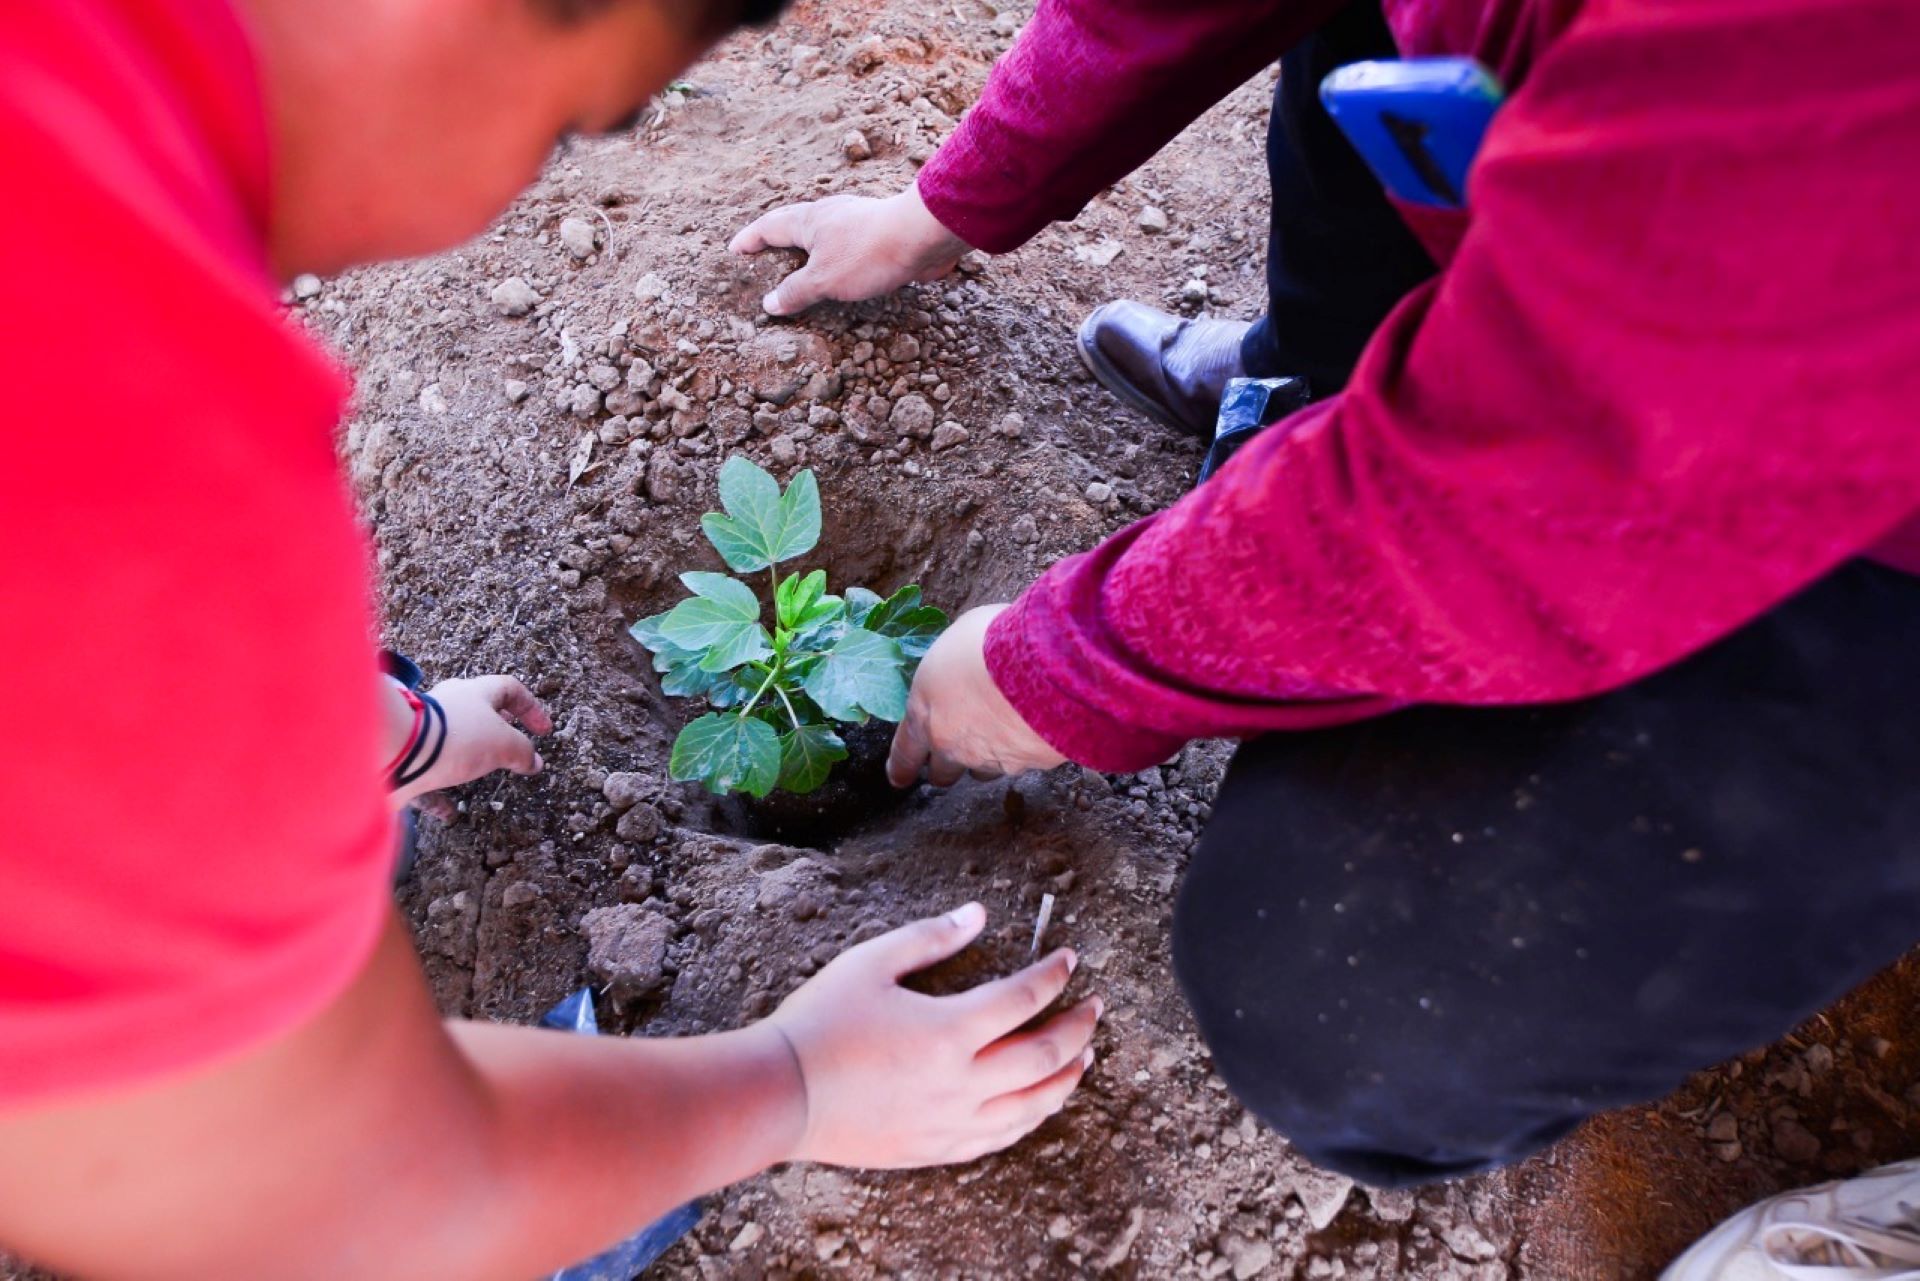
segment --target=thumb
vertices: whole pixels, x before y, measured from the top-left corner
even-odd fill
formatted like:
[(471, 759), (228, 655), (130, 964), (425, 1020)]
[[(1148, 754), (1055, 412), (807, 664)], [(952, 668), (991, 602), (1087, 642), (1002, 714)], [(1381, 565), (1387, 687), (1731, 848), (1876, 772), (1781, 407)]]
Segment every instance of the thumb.
[(827, 296), (827, 287), (822, 275), (811, 261), (788, 276), (763, 298), (762, 307), (771, 316), (788, 316), (803, 311)]
[(941, 916), (922, 919), (874, 939), (868, 946), (874, 950), (874, 959), (891, 979), (897, 979), (933, 965), (958, 953), (979, 935), (986, 922), (986, 910), (977, 902), (972, 902)]

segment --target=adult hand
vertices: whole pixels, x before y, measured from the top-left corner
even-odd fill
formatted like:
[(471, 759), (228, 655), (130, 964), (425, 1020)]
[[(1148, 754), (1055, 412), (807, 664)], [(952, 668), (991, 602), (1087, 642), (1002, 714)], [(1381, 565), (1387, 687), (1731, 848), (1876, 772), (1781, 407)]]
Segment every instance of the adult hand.
[(906, 715), (896, 730), (887, 766), (889, 779), (897, 788), (910, 786), (926, 768), (928, 780), (936, 786), (949, 786), (967, 772), (980, 779), (1056, 766), (1067, 760), (1028, 726), (994, 683), (985, 663), (984, 640), (988, 625), (1008, 606), (1000, 604), (974, 608), (955, 621), (930, 649), (918, 668), (910, 691)]
[(434, 767), (418, 780), (392, 794), (396, 805), (506, 769), (525, 776), (538, 773), (544, 764), (529, 737), (516, 728), (516, 723), (541, 736), (553, 729), (550, 715), (519, 680), (506, 675), (487, 675), (473, 678), (444, 680), (430, 691), (447, 715), (446, 742)]
[(1064, 948), (1013, 975), (952, 996), (930, 997), (902, 988), (899, 979), (956, 954), (979, 934), (987, 918), (984, 908), (973, 902), (944, 916), (924, 919), (853, 947), (832, 961), (781, 1005), (767, 1020), (786, 1037), (800, 1066), (808, 1116), (794, 1158), (867, 1168), (908, 1168), (967, 1161), (1011, 1145), (1060, 1109), (1092, 1061), (1091, 1038), (1102, 1008), (1098, 997), (1085, 1000), (1029, 1031), (1017, 1031), (1060, 996), (1077, 960)]
[(786, 278), (762, 300), (764, 309), (773, 316), (793, 315), (823, 300), (858, 301), (889, 293), (908, 283), (931, 281), (950, 273), (970, 247), (928, 212), (914, 185), (886, 199), (844, 195), (774, 208), (738, 233), (728, 247), (733, 254), (752, 255), (769, 248), (797, 248), (809, 255), (806, 264)]

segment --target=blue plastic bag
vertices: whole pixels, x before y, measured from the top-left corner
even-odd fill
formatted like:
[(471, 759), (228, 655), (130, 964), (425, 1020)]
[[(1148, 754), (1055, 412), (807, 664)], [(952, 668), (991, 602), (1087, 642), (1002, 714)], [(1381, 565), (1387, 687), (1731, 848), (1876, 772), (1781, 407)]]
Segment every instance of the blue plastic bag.
[[(596, 1257), (554, 1273), (549, 1281), (632, 1281), (696, 1225), (703, 1212), (697, 1200), (677, 1208), (627, 1240)], [(590, 988), (582, 988), (555, 1004), (540, 1020), (541, 1027), (588, 1035), (599, 1034)]]

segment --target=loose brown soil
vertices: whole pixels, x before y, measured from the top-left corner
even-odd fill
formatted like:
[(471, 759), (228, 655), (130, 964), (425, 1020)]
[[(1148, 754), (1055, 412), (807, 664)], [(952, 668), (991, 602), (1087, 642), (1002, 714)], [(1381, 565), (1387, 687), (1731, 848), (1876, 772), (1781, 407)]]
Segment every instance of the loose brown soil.
[[(1912, 960), (1779, 1046), (1700, 1076), (1671, 1101), (1598, 1121), (1523, 1169), (1418, 1194), (1373, 1194), (1312, 1168), (1242, 1110), (1214, 1074), (1169, 974), (1168, 930), (1173, 892), (1228, 753), (1224, 744), (1193, 745), (1168, 767), (1118, 779), (1079, 770), (914, 795), (859, 828), (794, 846), (740, 834), (704, 793), (666, 780), (667, 744), (691, 710), (664, 698), (625, 624), (680, 597), (675, 572), (721, 566), (696, 531), (722, 457), (741, 450), (784, 477), (803, 464), (819, 472), (827, 518), (820, 556), (836, 587), (917, 582), (948, 611), (1011, 597), (1041, 569), (1184, 492), (1201, 450), (1120, 407), (1082, 375), (1070, 344), (1078, 318), (1111, 296), (1252, 317), (1263, 299), (1265, 78), (1237, 91), (1132, 179), (1020, 251), (891, 300), (770, 322), (756, 303), (786, 262), (734, 260), (723, 249), (733, 231), (774, 203), (845, 190), (883, 195), (904, 183), (972, 97), (1023, 13), (972, 0), (803, 1), (776, 34), (735, 39), (635, 136), (574, 143), (487, 235), (445, 256), (332, 280), (300, 310), (359, 370), (359, 406), (342, 452), (377, 538), (389, 637), (437, 677), (501, 670), (522, 674), (556, 712), (542, 778), (495, 777), (467, 788), (453, 822), (423, 821), (423, 856), (401, 896), (446, 1011), (523, 1022), (586, 979), (582, 914), (624, 900), (671, 921), (662, 995), (605, 1014), (619, 1031), (662, 1036), (724, 1028), (761, 1014), (845, 945), (915, 916), (979, 897), (994, 915), (981, 971), (1019, 962), (1043, 892), (1059, 898), (1048, 942), (1076, 946), (1085, 960), (1074, 989), (1102, 992), (1110, 1009), (1090, 1077), (1066, 1112), (1012, 1151), (957, 1171), (886, 1175), (787, 1167), (725, 1191), (656, 1275), (712, 1277), (1647, 1277), (1718, 1216), (1766, 1192), (1920, 1151), (1920, 1048), (1907, 1033), (1920, 967)], [(503, 317), (491, 291), (518, 275), (542, 296), (529, 316)], [(602, 791), (611, 773), (641, 774), (644, 798), (624, 817)], [(559, 234), (564, 219), (585, 219), (600, 248), (576, 262)], [(1139, 229), (1147, 204), (1169, 215), (1164, 235)], [(848, 161), (855, 129), (874, 156)]]

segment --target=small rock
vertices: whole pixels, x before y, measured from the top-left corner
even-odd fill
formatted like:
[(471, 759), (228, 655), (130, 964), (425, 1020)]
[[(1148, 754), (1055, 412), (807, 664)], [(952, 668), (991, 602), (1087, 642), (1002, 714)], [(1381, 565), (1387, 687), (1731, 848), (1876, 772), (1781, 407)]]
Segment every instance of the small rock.
[(1167, 231), (1169, 224), (1167, 216), (1159, 207), (1149, 205), (1142, 209), (1138, 218), (1138, 226), (1144, 234), (1157, 235)]
[(1712, 1144), (1712, 1150), (1717, 1159), (1724, 1163), (1734, 1163), (1739, 1161), (1744, 1154), (1743, 1145), (1736, 1140)]
[(887, 351), (888, 359), (896, 364), (906, 364), (918, 359), (922, 350), (918, 339), (910, 334), (900, 334), (895, 337), (889, 345)]
[(304, 302), (318, 296), (322, 290), (322, 283), (317, 276), (309, 273), (304, 273), (295, 277), (291, 287), (293, 296), (297, 300)]
[(529, 384), (524, 381), (515, 379), (507, 379), (504, 383), (504, 393), (508, 402), (516, 405), (524, 402), (530, 393)]
[(1300, 1201), (1315, 1232), (1325, 1230), (1343, 1209), (1354, 1186), (1352, 1178), (1315, 1168), (1304, 1168), (1295, 1174), (1293, 1192)]
[(1722, 1112), (1715, 1115), (1707, 1126), (1706, 1133), (1709, 1140), (1719, 1143), (1730, 1142), (1738, 1138), (1738, 1121), (1731, 1113)]
[(569, 394), (568, 408), (577, 417), (592, 417), (600, 411), (603, 402), (602, 392), (591, 384), (583, 382), (575, 386)]
[(1114, 493), (1112, 486), (1104, 482), (1093, 482), (1086, 487), (1085, 497), (1088, 502), (1098, 505), (1103, 505), (1113, 499)]
[(932, 434), (936, 419), (935, 409), (928, 400), (916, 394), (910, 394), (903, 397), (893, 406), (889, 419), (890, 424), (897, 435), (924, 439)]
[(594, 909), (583, 916), (581, 925), (589, 944), (588, 967), (595, 977), (606, 985), (615, 1004), (625, 1004), (658, 991), (663, 984), (667, 944), (671, 933), (671, 922), (665, 917), (639, 905), (625, 904)]
[(1001, 435), (1013, 438), (1022, 437), (1024, 430), (1024, 420), (1021, 414), (1014, 412), (1004, 416), (996, 426), (996, 431)]
[(1796, 1163), (1808, 1163), (1817, 1159), (1822, 1151), (1819, 1139), (1796, 1120), (1782, 1119), (1774, 1123), (1771, 1134), (1774, 1150), (1782, 1159)]
[(603, 796), (616, 811), (626, 811), (644, 800), (650, 788), (648, 775), (632, 772), (616, 772), (608, 775), (601, 789)]
[(1368, 1188), (1367, 1196), (1374, 1215), (1384, 1223), (1394, 1224), (1406, 1222), (1412, 1217), (1417, 1207), (1416, 1193), (1409, 1189), (1380, 1189)]
[(583, 261), (592, 256), (598, 247), (597, 229), (593, 224), (579, 217), (569, 217), (560, 222), (559, 237), (565, 251), (576, 260)]
[(1208, 289), (1205, 281), (1195, 278), (1188, 281), (1182, 286), (1181, 297), (1183, 302), (1195, 304), (1204, 304), (1208, 298)]
[(1220, 1251), (1222, 1256), (1230, 1262), (1232, 1274), (1236, 1281), (1246, 1281), (1257, 1276), (1273, 1263), (1274, 1251), (1271, 1242), (1233, 1235), (1221, 1243)]
[(964, 443), (970, 438), (970, 434), (965, 427), (955, 421), (949, 420), (940, 424), (933, 434), (929, 447), (935, 452), (942, 452)]
[(515, 318), (527, 315), (541, 301), (541, 297), (523, 277), (513, 276), (496, 285), (490, 295), (494, 306), (506, 317)]
[(662, 829), (662, 816), (654, 806), (644, 801), (631, 806), (624, 812), (616, 825), (616, 833), (621, 840), (643, 845), (651, 843), (659, 834)]
[(502, 894), (502, 905), (509, 909), (519, 909), (536, 901), (542, 896), (539, 888), (534, 883), (521, 881), (509, 885)]
[(1076, 245), (1073, 250), (1074, 257), (1085, 264), (1099, 268), (1107, 268), (1124, 250), (1124, 245), (1120, 242), (1109, 238), (1096, 243)]
[(765, 1229), (757, 1221), (744, 1224), (729, 1244), (729, 1251), (736, 1254), (750, 1249), (760, 1241), (765, 1234)]
[(862, 131), (855, 129), (847, 133), (842, 141), (843, 152), (849, 162), (856, 163), (872, 158), (873, 151), (869, 140)]
[(1832, 1068), (1834, 1061), (1832, 1048), (1823, 1043), (1814, 1043), (1806, 1048), (1802, 1057), (1809, 1071), (1816, 1075), (1823, 1074)]
[(652, 302), (666, 297), (669, 286), (665, 279), (657, 273), (649, 272), (642, 276), (635, 284), (633, 292), (639, 302)]
[(1053, 1240), (1064, 1240), (1071, 1235), (1072, 1228), (1069, 1219), (1064, 1215), (1055, 1215), (1050, 1221), (1047, 1228), (1047, 1236)]
[(1037, 522), (1031, 512), (1020, 514), (1009, 526), (1009, 535), (1015, 543), (1032, 544), (1038, 540)]
[(830, 1261), (845, 1247), (847, 1240), (845, 1233), (836, 1231), (826, 1231), (815, 1234), (813, 1245), (816, 1258), (822, 1262)]
[(769, 443), (769, 451), (774, 461), (782, 465), (790, 465), (797, 461), (799, 452), (797, 444), (790, 435), (783, 434), (773, 438)]

